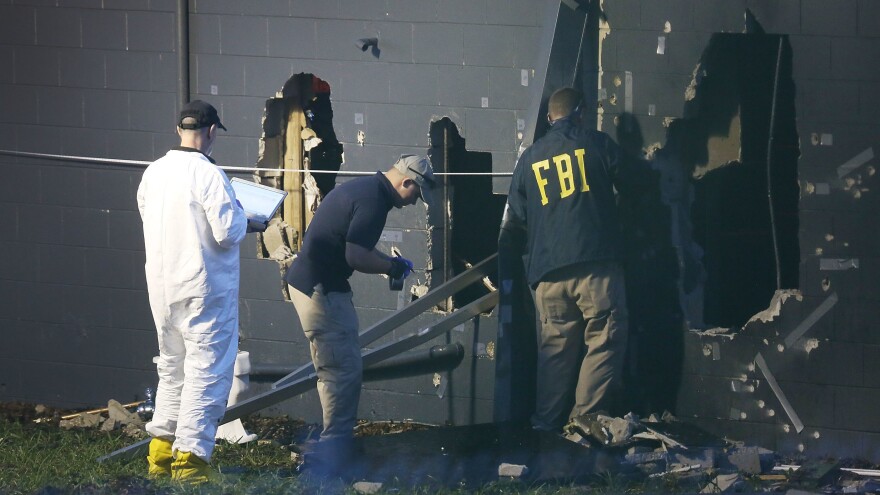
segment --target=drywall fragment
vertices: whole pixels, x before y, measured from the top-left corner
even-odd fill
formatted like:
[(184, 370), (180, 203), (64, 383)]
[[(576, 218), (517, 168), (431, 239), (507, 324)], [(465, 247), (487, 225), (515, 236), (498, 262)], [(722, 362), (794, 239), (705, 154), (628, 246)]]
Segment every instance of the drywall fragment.
[(702, 467), (698, 464), (693, 464), (695, 465), (690, 465), (677, 467), (666, 471), (661, 473), (657, 473), (649, 475), (649, 478), (655, 478), (665, 476), (671, 474), (678, 474), (691, 471), (696, 469), (700, 469)]
[(722, 337), (728, 338), (732, 340), (735, 336), (731, 328), (717, 327), (703, 330), (695, 329), (689, 329), (690, 332), (701, 336)]
[(262, 234), (263, 242), (267, 253), (272, 253), (277, 250), (279, 246), (285, 245), (282, 235), (280, 222), (270, 222), (270, 224)]
[(760, 447), (752, 446), (742, 446), (734, 449), (728, 453), (727, 460), (729, 463), (735, 466), (742, 472), (753, 474), (760, 474), (763, 470), (763, 466), (772, 466), (774, 461), (774, 452)]
[(625, 462), (632, 464), (642, 464), (654, 462), (667, 462), (667, 452), (661, 450), (661, 451), (644, 452), (627, 454), (625, 456)]
[(283, 261), (293, 257), (294, 253), (290, 249), (290, 248), (284, 245), (279, 245), (274, 251), (270, 252), (269, 258), (276, 261)]
[(716, 459), (719, 455), (718, 451), (713, 448), (706, 448), (697, 450), (692, 449), (688, 450), (674, 449), (670, 452), (670, 467), (699, 464), (704, 469), (714, 469), (716, 465)]
[(811, 339), (807, 339), (803, 344), (803, 348), (808, 354), (813, 350), (817, 349), (819, 347), (819, 343), (818, 339), (813, 338)]
[(746, 325), (759, 321), (765, 323), (772, 321), (779, 315), (783, 304), (790, 298), (793, 297), (800, 302), (804, 299), (799, 290), (777, 290), (774, 294), (768, 307), (768, 308), (756, 314), (748, 321)]
[(733, 473), (731, 474), (721, 474), (717, 476), (699, 492), (702, 493), (724, 493), (738, 491), (738, 488), (744, 484), (743, 478), (737, 473)]
[(524, 465), (513, 464), (505, 463), (501, 463), (498, 468), (498, 476), (503, 477), (520, 478), (528, 473), (528, 467)]

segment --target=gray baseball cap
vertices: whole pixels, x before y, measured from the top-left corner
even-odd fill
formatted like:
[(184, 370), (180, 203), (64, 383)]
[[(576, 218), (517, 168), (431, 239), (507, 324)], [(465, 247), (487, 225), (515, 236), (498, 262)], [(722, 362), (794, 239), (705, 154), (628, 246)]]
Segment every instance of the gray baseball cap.
[(415, 155), (404, 154), (395, 162), (394, 167), (403, 174), (414, 181), (419, 186), (420, 196), (423, 202), (429, 206), (433, 206), (433, 197), (432, 192), (435, 185), (432, 166), (430, 161), (427, 157)]

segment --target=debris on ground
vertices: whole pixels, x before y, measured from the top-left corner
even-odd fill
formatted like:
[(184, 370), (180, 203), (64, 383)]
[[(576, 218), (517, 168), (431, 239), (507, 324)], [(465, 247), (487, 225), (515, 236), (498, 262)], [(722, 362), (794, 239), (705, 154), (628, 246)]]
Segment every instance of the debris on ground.
[(498, 474), (499, 478), (520, 478), (528, 473), (528, 467), (524, 465), (516, 464), (505, 463), (501, 463), (498, 468)]
[[(597, 456), (591, 468), (614, 471), (630, 484), (642, 484), (647, 491), (716, 493), (773, 491), (790, 495), (830, 493), (880, 493), (880, 470), (870, 463), (848, 459), (784, 459), (775, 452), (755, 445), (747, 445), (714, 436), (686, 422), (680, 421), (668, 413), (652, 414), (643, 420), (631, 413), (621, 418), (594, 413), (575, 418), (565, 428), (565, 437), (575, 442), (561, 442)], [(21, 403), (0, 403), (0, 420), (67, 429), (93, 429), (107, 431), (121, 431), (135, 439), (146, 438), (143, 420), (134, 409), (139, 403), (123, 404), (111, 399), (105, 408), (82, 411), (67, 411), (46, 406)], [(369, 444), (393, 453), (396, 449), (411, 450), (412, 433), (424, 438), (441, 439), (438, 462), (456, 466), (449, 435), (443, 427), (411, 421), (360, 421), (355, 428), (356, 438), (374, 437), (381, 442)], [(284, 416), (264, 417), (254, 415), (242, 419), (247, 429), (257, 434), (261, 442), (268, 442), (289, 450), (291, 467), (300, 466), (306, 453), (313, 449), (320, 432), (320, 426)], [(546, 472), (551, 465), (536, 463), (522, 449), (541, 444), (509, 436), (512, 431), (492, 424), (470, 426), (466, 438), (480, 437), (480, 428), (496, 428), (496, 441), (485, 446), (488, 452), (508, 442), (517, 447), (520, 458), (504, 458), (484, 468), (494, 472), (485, 474), (499, 480), (517, 480), (527, 482), (537, 473)], [(383, 472), (368, 469), (373, 465), (366, 462), (366, 476), (349, 481), (349, 487), (358, 493), (370, 494), (388, 489), (387, 478), (414, 474), (385, 472), (394, 468), (383, 466)], [(421, 430), (433, 430), (437, 433), (425, 436)]]
[(367, 495), (378, 493), (383, 487), (382, 483), (369, 482), (361, 481), (353, 484), (352, 487), (356, 492)]

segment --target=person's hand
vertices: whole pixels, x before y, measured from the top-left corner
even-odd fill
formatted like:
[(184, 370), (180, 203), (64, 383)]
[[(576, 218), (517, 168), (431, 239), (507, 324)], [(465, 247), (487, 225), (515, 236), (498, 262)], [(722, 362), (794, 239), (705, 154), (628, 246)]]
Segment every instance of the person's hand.
[(409, 260), (402, 257), (397, 256), (390, 258), (391, 266), (387, 274), (387, 275), (393, 279), (403, 279), (410, 275), (413, 269), (413, 263)]
[(264, 232), (267, 228), (269, 222), (262, 222), (255, 220), (248, 219), (248, 221), (246, 233)]

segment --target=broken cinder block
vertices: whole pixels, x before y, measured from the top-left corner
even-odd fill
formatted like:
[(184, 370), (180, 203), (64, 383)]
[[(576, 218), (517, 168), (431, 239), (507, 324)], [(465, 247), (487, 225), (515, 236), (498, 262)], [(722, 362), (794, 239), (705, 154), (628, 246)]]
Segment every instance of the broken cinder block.
[(143, 420), (136, 413), (128, 411), (122, 404), (115, 400), (112, 399), (108, 401), (108, 408), (107, 408), (109, 419), (116, 421), (120, 424), (131, 424), (139, 426), (143, 424)]
[(382, 489), (383, 485), (382, 483), (374, 482), (359, 481), (354, 483), (351, 487), (357, 492), (363, 494), (369, 495), (374, 494), (378, 492)]
[(729, 463), (741, 471), (752, 474), (760, 474), (765, 470), (765, 466), (772, 467), (775, 452), (759, 447), (749, 446), (747, 447), (739, 447), (733, 450), (728, 454), (727, 459)]
[(507, 463), (501, 463), (498, 468), (498, 476), (503, 477), (520, 478), (528, 473), (528, 467), (524, 465), (511, 464)]
[(737, 473), (730, 474), (722, 474), (717, 476), (699, 492), (701, 493), (723, 493), (736, 491), (744, 482), (742, 477)]

